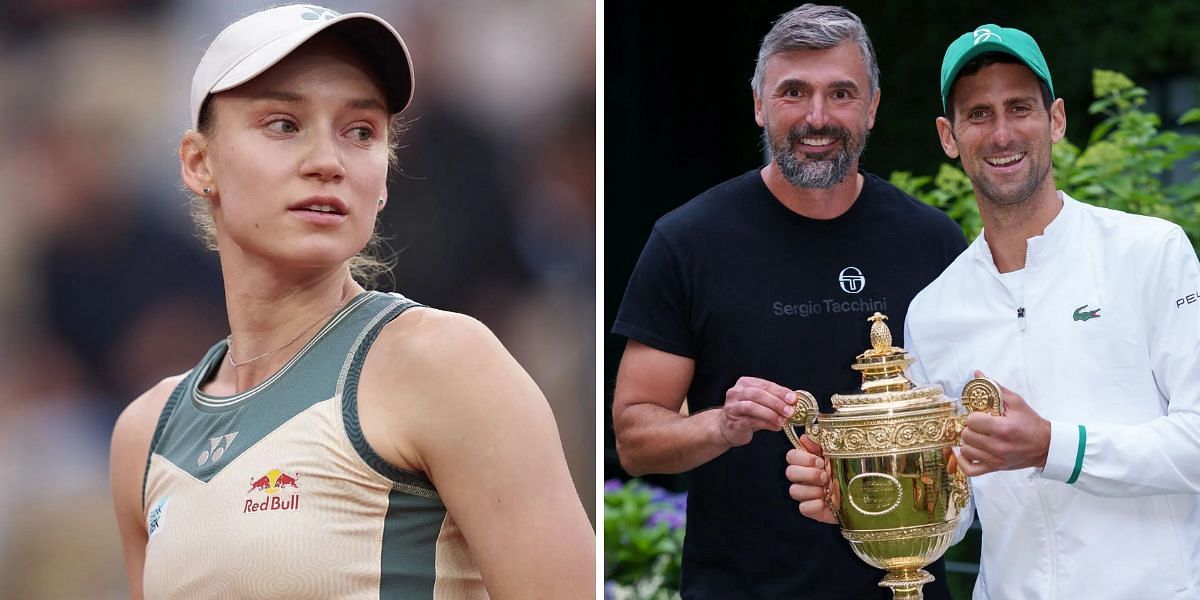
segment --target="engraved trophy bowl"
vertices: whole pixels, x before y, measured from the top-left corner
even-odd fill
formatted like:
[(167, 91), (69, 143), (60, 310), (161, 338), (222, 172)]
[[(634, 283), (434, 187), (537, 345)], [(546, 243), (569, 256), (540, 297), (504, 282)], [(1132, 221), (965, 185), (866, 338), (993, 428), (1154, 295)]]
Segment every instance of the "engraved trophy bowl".
[(803, 390), (796, 390), (796, 410), (784, 430), (794, 446), (802, 448), (794, 426), (801, 426), (821, 447), (832, 472), (825, 499), (855, 553), (867, 563), (888, 572), (879, 585), (893, 590), (893, 599), (921, 599), (923, 585), (935, 579), (923, 568), (942, 556), (949, 546), (970, 495), (968, 479), (956, 466), (951, 447), (958, 446), (967, 411), (986, 411), (999, 416), (1003, 412), (998, 384), (986, 378), (973, 379), (964, 386), (961, 403), (944, 395), (940, 385), (919, 387), (909, 380), (905, 369), (915, 361), (903, 348), (893, 347), (885, 316), (877, 312), (870, 318), (872, 348), (859, 355), (851, 368), (862, 373), (861, 394), (832, 395), (833, 413), (819, 413), (815, 397)]

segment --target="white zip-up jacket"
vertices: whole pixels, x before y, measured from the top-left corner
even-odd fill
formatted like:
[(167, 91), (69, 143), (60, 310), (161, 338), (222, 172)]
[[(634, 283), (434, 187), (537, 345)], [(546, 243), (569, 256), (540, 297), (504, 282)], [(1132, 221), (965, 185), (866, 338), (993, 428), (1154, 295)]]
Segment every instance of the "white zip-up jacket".
[(1043, 235), (1029, 239), (1022, 291), (1017, 298), (1001, 280), (983, 234), (911, 303), (906, 322), (905, 344), (919, 362), (911, 369), (914, 381), (941, 384), (948, 394), (957, 394), (977, 369), (1014, 391), (1052, 425), (1046, 468), (991, 473), (971, 479), (974, 504), (983, 528), (981, 568), (973, 596), (988, 599), (1200, 599), (1200, 264), (1183, 230), (1167, 221), (1082, 204), (1059, 192), (1065, 205)]

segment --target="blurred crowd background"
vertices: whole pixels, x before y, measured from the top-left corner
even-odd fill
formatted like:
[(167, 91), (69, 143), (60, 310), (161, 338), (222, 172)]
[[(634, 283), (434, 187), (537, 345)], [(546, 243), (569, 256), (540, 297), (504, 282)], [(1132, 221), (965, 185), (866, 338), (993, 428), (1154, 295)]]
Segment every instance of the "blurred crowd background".
[[(188, 124), (188, 94), (193, 68), (217, 31), (244, 14), (279, 2), (215, 0), (10, 0), (0, 4), (0, 273), (0, 598), (121, 598), (128, 594), (109, 496), (107, 456), (110, 428), (124, 405), (163, 377), (190, 369), (210, 346), (228, 333), (218, 263), (194, 238), (179, 177), (177, 145)], [(342, 12), (364, 10), (385, 16), (405, 38), (413, 55), (418, 84), (381, 228), (396, 253), (395, 277), (381, 285), (433, 306), (472, 314), (490, 326), (539, 384), (552, 405), (577, 489), (595, 524), (595, 4), (587, 0), (412, 0), (347, 2), (327, 0), (321, 4)]]

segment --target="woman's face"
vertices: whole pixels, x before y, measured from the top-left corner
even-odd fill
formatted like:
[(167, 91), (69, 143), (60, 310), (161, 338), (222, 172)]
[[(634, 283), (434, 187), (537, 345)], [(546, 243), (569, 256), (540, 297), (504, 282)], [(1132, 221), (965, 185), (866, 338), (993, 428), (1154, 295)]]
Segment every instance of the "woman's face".
[(385, 198), (388, 161), (387, 127), (388, 119), (385, 97), (371, 69), (357, 55), (335, 39), (318, 36), (248, 83), (212, 97), (211, 115), (215, 118), (215, 131), (204, 158), (212, 180), (212, 209), (220, 252), (238, 252), (249, 258), (301, 269), (336, 266), (359, 252), (371, 237), (381, 198)]

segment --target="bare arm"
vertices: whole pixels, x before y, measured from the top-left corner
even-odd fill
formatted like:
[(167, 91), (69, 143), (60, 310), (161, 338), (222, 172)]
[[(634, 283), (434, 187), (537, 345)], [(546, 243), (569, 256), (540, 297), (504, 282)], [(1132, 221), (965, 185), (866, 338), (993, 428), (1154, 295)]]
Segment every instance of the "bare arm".
[(110, 480), (116, 518), (122, 545), (131, 598), (139, 600), (143, 597), (143, 574), (147, 533), (143, 516), (142, 489), (151, 440), (160, 413), (171, 393), (183, 376), (181, 375), (164, 380), (146, 392), (125, 408), (115, 424), (111, 443), (110, 462)]
[(537, 386), (485, 326), (463, 315), (420, 309), (399, 318), (386, 328), (367, 358), (359, 399), (363, 420), (379, 419), (388, 426), (365, 430), (371, 444), (387, 460), (428, 473), (449, 512), (461, 528), (492, 598), (582, 598), (594, 595), (595, 561), (595, 536), (573, 486), (550, 408)]
[(678, 473), (692, 469), (713, 459), (732, 447), (749, 443), (755, 431), (764, 429), (778, 431), (792, 411), (795, 396), (790, 390), (768, 381), (751, 377), (741, 377), (727, 392), (724, 406), (720, 409), (701, 411), (683, 417), (680, 410), (694, 374), (694, 363), (692, 359), (661, 351), (631, 339), (625, 349), (618, 372), (613, 407), (613, 420), (619, 458), (626, 471), (633, 475), (652, 473)]
[(636, 476), (652, 473), (677, 473), (689, 470), (718, 456), (731, 446), (720, 437), (715, 411), (702, 411), (685, 417), (679, 414), (694, 372), (694, 363), (692, 359), (664, 352), (631, 340), (627, 344), (619, 366), (613, 400), (613, 423), (618, 454), (622, 467), (629, 473)]

